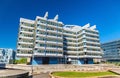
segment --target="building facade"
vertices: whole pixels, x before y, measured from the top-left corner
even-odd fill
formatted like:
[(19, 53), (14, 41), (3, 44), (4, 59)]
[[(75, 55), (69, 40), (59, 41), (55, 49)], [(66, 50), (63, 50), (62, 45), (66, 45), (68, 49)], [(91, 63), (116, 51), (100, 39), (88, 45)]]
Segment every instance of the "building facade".
[(15, 60), (16, 52), (12, 49), (0, 48), (0, 63), (9, 64), (9, 63), (13, 63), (13, 60)]
[(58, 21), (58, 15), (56, 15), (54, 19), (47, 19), (48, 15), (47, 11), (44, 17), (39, 17), (38, 15), (34, 21), (32, 20), (21, 18), (20, 21), (19, 35), (18, 39), (17, 48), (17, 56), (19, 57), (23, 56), (21, 57), (26, 57), (31, 60), (32, 60), (31, 57), (34, 56), (33, 62), (31, 63), (36, 64), (60, 64), (64, 62), (63, 59), (63, 23)]
[(109, 61), (117, 61), (115, 62), (120, 61), (120, 40), (116, 40), (114, 41), (108, 42), (101, 44), (101, 48), (102, 48), (104, 53), (103, 58), (104, 60)]
[(63, 37), (64, 41), (63, 39), (64, 43), (64, 53), (65, 53), (68, 60), (69, 61), (71, 62), (69, 63), (76, 64), (93, 64), (94, 60), (97, 59), (98, 59), (98, 60), (102, 58), (102, 54), (100, 46), (99, 38), (99, 34), (98, 30), (95, 30), (96, 26), (95, 25), (90, 27), (90, 24), (86, 24), (85, 26), (81, 27), (82, 26), (70, 25), (65, 25), (64, 30)]
[[(82, 27), (80, 26), (72, 26), (68, 25), (64, 26), (64, 25), (62, 22), (58, 21), (58, 15), (55, 16), (54, 19), (48, 19), (48, 12), (45, 13), (44, 17), (37, 16), (35, 20), (31, 20), (22, 18), (20, 18), (20, 24), (18, 36), (17, 49), (17, 57), (23, 57), (28, 58), (30, 63), (35, 64), (62, 64), (66, 63), (79, 64), (93, 63), (93, 58), (101, 58), (100, 44), (99, 41), (99, 34), (97, 30), (94, 29), (96, 28), (95, 26), (89, 27), (89, 25), (88, 24)], [(89, 41), (83, 43), (82, 39), (86, 40), (88, 39)], [(83, 33), (86, 32), (86, 33), (84, 36)], [(83, 61), (87, 60), (86, 61), (86, 62)], [(79, 61), (80, 63), (77, 62)]]

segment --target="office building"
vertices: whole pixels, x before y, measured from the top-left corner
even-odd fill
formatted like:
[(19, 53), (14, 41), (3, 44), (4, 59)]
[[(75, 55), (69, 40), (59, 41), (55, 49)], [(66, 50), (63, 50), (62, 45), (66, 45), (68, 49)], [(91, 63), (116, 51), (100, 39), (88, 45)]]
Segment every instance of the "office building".
[(120, 61), (120, 40), (116, 40), (112, 41), (101, 44), (101, 48), (102, 48), (104, 53), (103, 58), (105, 61), (114, 61), (115, 62)]
[(99, 33), (96, 29), (95, 31), (96, 26), (89, 27), (90, 25), (88, 24), (82, 27), (81, 26), (71, 25), (64, 25), (62, 22), (58, 21), (58, 15), (55, 16), (54, 19), (48, 19), (48, 11), (44, 16), (44, 17), (37, 16), (35, 20), (26, 19), (24, 18), (20, 18), (20, 24), (18, 36), (17, 49), (17, 57), (19, 58), (24, 57), (30, 60), (28, 61), (33, 64), (62, 64), (66, 63), (79, 64), (93, 63), (93, 59), (96, 58), (96, 59), (101, 58), (101, 53), (99, 39)]
[(13, 63), (13, 60), (15, 60), (16, 53), (13, 49), (1, 48), (0, 49), (0, 63), (9, 64), (9, 63)]
[(63, 23), (58, 21), (58, 15), (56, 15), (54, 19), (47, 19), (48, 15), (48, 13), (47, 11), (44, 17), (41, 17), (37, 16), (35, 20), (31, 20), (22, 18), (20, 18), (20, 23), (19, 34), (17, 49), (17, 56), (19, 57), (23, 56), (21, 57), (26, 57), (31, 60), (31, 58), (33, 55), (34, 53), (34, 59), (33, 63), (36, 64), (60, 64), (64, 62), (63, 59)]

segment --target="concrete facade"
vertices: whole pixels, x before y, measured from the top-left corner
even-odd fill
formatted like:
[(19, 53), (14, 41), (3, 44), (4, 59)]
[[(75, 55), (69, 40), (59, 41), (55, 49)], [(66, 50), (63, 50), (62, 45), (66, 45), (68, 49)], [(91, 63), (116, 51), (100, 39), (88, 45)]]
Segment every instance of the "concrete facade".
[(35, 20), (26, 19), (24, 18), (20, 18), (20, 24), (18, 36), (17, 49), (17, 57), (23, 57), (27, 58), (31, 60), (30, 63), (33, 64), (64, 64), (68, 63), (73, 64), (92, 64), (94, 58), (99, 59), (103, 58), (102, 57), (102, 55), (99, 40), (99, 33), (97, 29), (96, 31), (96, 27), (95, 25), (90, 27), (90, 24), (87, 24), (83, 26), (71, 25), (64, 25), (62, 22), (58, 21), (58, 15), (55, 16), (54, 19), (48, 19), (48, 12), (45, 13), (44, 17), (37, 16)]

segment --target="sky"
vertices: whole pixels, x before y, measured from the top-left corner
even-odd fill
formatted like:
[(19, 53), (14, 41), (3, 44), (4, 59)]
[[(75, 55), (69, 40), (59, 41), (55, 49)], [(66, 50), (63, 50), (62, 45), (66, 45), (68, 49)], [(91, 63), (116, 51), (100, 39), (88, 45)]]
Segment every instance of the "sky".
[(45, 12), (48, 11), (49, 13), (49, 14), (48, 18), (52, 19), (57, 13), (59, 16), (59, 21), (61, 21), (65, 24), (73, 24), (83, 26), (88, 23), (92, 24), (90, 25), (95, 25), (97, 26), (97, 30), (99, 30), (100, 36), (100, 42), (102, 43), (114, 40), (120, 39), (120, 0), (0, 0), (0, 48), (12, 48), (16, 50), (17, 40), (18, 35), (19, 23), (20, 17), (26, 18), (34, 20), (36, 17), (37, 16), (44, 16)]

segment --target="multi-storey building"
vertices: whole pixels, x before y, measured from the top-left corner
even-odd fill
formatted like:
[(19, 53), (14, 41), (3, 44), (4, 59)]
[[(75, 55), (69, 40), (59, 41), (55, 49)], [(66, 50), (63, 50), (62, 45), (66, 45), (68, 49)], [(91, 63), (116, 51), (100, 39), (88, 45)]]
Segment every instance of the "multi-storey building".
[(0, 63), (9, 64), (9, 63), (13, 63), (13, 62), (15, 59), (16, 52), (12, 49), (0, 48)]
[(112, 41), (101, 44), (101, 48), (102, 48), (104, 53), (103, 58), (104, 60), (109, 61), (120, 61), (120, 40), (115, 40), (113, 41)]
[[(62, 22), (58, 21), (58, 15), (56, 15), (54, 19), (48, 19), (48, 13), (47, 11), (44, 17), (37, 16), (35, 20), (31, 20), (22, 18), (20, 18), (20, 24), (18, 40), (17, 45), (17, 56), (20, 57), (25, 57), (32, 61), (33, 64), (62, 64), (67, 62), (69, 63), (76, 64), (93, 63), (93, 58), (101, 58), (100, 44), (99, 41), (99, 34), (97, 30), (95, 30), (95, 26), (89, 27), (89, 24), (86, 25), (82, 27), (81, 26), (69, 25), (64, 26), (64, 25)], [(64, 42), (64, 46), (63, 44)]]
[(101, 51), (99, 39), (99, 34), (98, 30), (95, 30), (96, 26), (95, 25), (91, 27), (90, 26), (89, 24), (84, 25), (86, 26), (80, 27), (82, 26), (70, 25), (65, 25), (64, 30), (63, 36), (64, 38), (64, 51), (66, 55), (67, 59), (68, 57), (68, 61), (71, 60), (69, 61), (73, 64), (93, 64), (94, 59), (98, 59), (98, 60), (102, 58), (102, 54)]
[(48, 14), (47, 11), (44, 17), (39, 17), (38, 15), (34, 21), (32, 20), (21, 18), (20, 21), (20, 25), (18, 41), (17, 46), (17, 54), (18, 52), (17, 56), (27, 57), (30, 58), (34, 55), (34, 58), (33, 63), (36, 64), (57, 64), (65, 62), (63, 60), (63, 23), (58, 21), (58, 15), (56, 15), (54, 19), (48, 19), (47, 16), (48, 18)]

